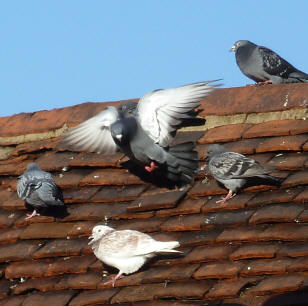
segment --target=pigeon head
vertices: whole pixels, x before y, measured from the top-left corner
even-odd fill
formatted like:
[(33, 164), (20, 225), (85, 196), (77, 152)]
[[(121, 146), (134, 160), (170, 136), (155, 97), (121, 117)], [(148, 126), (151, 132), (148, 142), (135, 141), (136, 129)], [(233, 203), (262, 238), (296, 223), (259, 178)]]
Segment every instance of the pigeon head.
[(115, 230), (105, 225), (96, 225), (92, 230), (92, 235), (87, 239), (93, 239), (87, 244), (90, 245), (99, 240), (108, 233)]
[(214, 145), (210, 145), (207, 149), (207, 158), (210, 159), (215, 155), (222, 153), (227, 152), (227, 151), (224, 146), (217, 144), (212, 144)]
[(237, 41), (236, 41), (229, 51), (232, 52), (232, 51), (235, 52), (240, 48), (246, 46), (254, 45), (254, 44), (247, 40), (239, 40)]
[(123, 118), (133, 116), (135, 115), (135, 111), (137, 107), (137, 102), (133, 101), (127, 101), (129, 102), (122, 103), (118, 108), (121, 113)]
[(113, 138), (116, 143), (123, 144), (127, 143), (129, 141), (127, 128), (122, 120), (119, 120), (111, 125), (110, 127), (110, 131)]
[(27, 171), (32, 170), (41, 170), (36, 163), (32, 162), (34, 163), (29, 163), (27, 166)]

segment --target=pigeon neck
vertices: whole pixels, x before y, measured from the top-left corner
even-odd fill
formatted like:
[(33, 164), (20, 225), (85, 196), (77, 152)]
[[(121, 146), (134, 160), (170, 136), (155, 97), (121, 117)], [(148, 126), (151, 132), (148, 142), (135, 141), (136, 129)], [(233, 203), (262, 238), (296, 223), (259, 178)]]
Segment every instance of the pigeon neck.
[(255, 45), (244, 45), (246, 46), (239, 47), (236, 51), (236, 59), (238, 63), (238, 64), (246, 61), (255, 49)]

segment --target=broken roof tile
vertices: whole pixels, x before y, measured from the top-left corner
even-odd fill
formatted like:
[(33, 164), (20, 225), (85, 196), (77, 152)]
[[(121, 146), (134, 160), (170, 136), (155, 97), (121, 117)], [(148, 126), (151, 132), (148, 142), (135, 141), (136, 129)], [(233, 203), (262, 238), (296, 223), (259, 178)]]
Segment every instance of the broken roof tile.
[(225, 142), (234, 141), (240, 139), (247, 129), (248, 129), (253, 125), (245, 123), (240, 123), (238, 124), (230, 124), (226, 126), (225, 125), (213, 128), (208, 130), (204, 135), (198, 142), (201, 144), (212, 143), (221, 142)]
[(248, 291), (254, 295), (264, 295), (272, 293), (280, 293), (284, 292), (297, 290), (302, 284), (304, 280), (304, 277), (299, 275), (285, 275), (283, 276), (278, 276), (270, 277), (266, 279), (259, 281), (261, 282), (254, 287), (252, 288)]
[(180, 215), (171, 217), (165, 222), (161, 225), (161, 229), (164, 231), (185, 231), (196, 230), (200, 230), (202, 225), (204, 222), (205, 216), (201, 214), (194, 214), (190, 215)]
[(256, 149), (256, 152), (259, 153), (271, 151), (296, 151), (300, 150), (303, 144), (308, 140), (308, 136), (306, 135), (298, 135), (294, 136), (287, 136), (275, 137), (267, 138), (259, 142), (259, 144)]
[(245, 263), (237, 262), (233, 263), (227, 262), (219, 262), (215, 263), (203, 264), (201, 266), (193, 275), (194, 278), (199, 280), (200, 279), (232, 278), (236, 278), (243, 267)]
[(176, 206), (181, 199), (185, 196), (186, 192), (187, 191), (169, 191), (171, 192), (166, 192), (162, 194), (159, 193), (157, 194), (142, 196), (138, 198), (131, 204), (127, 207), (127, 211), (130, 212), (146, 211), (151, 210), (155, 210), (167, 208), (172, 208)]
[(265, 206), (260, 208), (256, 211), (254, 213), (249, 220), (249, 223), (256, 224), (260, 223), (287, 222), (295, 222), (297, 218), (304, 209), (302, 206), (291, 203), (286, 203), (282, 204), (273, 204)]
[(279, 249), (280, 248), (278, 245), (272, 244), (263, 244), (259, 243), (261, 244), (250, 244), (242, 245), (229, 256), (231, 260), (239, 260), (251, 258), (273, 258)]
[(280, 136), (291, 135), (302, 134), (308, 132), (308, 122), (305, 120), (273, 120), (275, 121), (270, 121), (257, 124), (254, 125), (244, 132), (243, 138), (264, 137), (269, 136)]

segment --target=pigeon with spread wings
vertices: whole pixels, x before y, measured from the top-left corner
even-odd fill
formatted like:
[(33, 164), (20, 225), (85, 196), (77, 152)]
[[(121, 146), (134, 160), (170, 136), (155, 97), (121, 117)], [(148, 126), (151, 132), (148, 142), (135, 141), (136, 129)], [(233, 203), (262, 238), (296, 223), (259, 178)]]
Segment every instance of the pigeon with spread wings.
[(280, 186), (282, 179), (269, 175), (271, 173), (276, 169), (274, 168), (261, 165), (255, 160), (238, 153), (227, 151), (224, 146), (217, 144), (212, 144), (207, 149), (208, 169), (212, 176), (229, 190), (227, 196), (216, 202), (219, 203), (223, 203), (235, 196), (237, 191), (245, 185), (249, 179), (258, 178), (263, 179), (264, 183), (267, 184)]
[(180, 246), (178, 241), (163, 242), (154, 240), (151, 236), (135, 230), (121, 230), (117, 231), (110, 227), (103, 225), (98, 225), (93, 228), (89, 244), (92, 248), (94, 253), (97, 258), (110, 266), (117, 268), (119, 271), (117, 275), (112, 277), (111, 281), (106, 283), (112, 283), (113, 287), (117, 279), (123, 278), (122, 274), (130, 274), (137, 271), (151, 258), (160, 253), (181, 253), (181, 252), (173, 249)]
[(277, 84), (284, 83), (293, 83), (304, 82), (308, 80), (308, 74), (305, 73), (297, 69), (288, 62), (273, 51), (265, 47), (257, 45), (247, 40), (238, 40), (229, 51), (235, 51), (236, 61), (241, 71), (249, 78), (260, 84), (269, 83)]
[(192, 182), (198, 168), (198, 155), (194, 148), (194, 144), (190, 142), (172, 146), (172, 142), (178, 129), (188, 122), (196, 119), (197, 112), (195, 110), (200, 104), (201, 100), (212, 92), (217, 85), (206, 82), (201, 82), (180, 87), (153, 91), (143, 96), (137, 105), (126, 107), (126, 102), (118, 108), (108, 107), (97, 115), (69, 131), (64, 138), (65, 143), (74, 148), (107, 154), (115, 152), (118, 148), (132, 160), (136, 163), (143, 166), (150, 173), (159, 167), (167, 178), (181, 185)]
[(27, 214), (26, 219), (29, 219), (40, 214), (38, 214), (37, 210), (43, 210), (51, 207), (55, 208), (56, 207), (64, 206), (64, 203), (61, 189), (57, 186), (51, 174), (47, 172), (41, 170), (36, 163), (29, 163), (27, 166), (27, 170), (23, 174), (19, 176), (17, 186), (17, 193), (20, 198), (26, 202), (26, 206), (30, 206), (34, 208), (32, 214)]

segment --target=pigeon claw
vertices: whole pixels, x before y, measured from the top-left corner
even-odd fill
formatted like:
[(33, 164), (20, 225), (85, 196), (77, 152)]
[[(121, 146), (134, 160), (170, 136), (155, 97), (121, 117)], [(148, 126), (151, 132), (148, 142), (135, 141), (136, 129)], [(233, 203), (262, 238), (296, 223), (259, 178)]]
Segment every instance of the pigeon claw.
[(230, 199), (232, 198), (237, 194), (232, 192), (232, 191), (229, 191), (226, 197), (222, 197), (221, 200), (216, 201), (216, 203), (224, 204)]
[(111, 276), (111, 280), (104, 283), (104, 285), (112, 284), (112, 287), (115, 287), (115, 284), (117, 280), (123, 278), (124, 276), (120, 273), (119, 273), (116, 275)]
[(154, 170), (158, 168), (158, 166), (152, 161), (150, 164), (150, 166), (145, 166), (145, 170), (149, 172), (153, 172)]
[(27, 218), (26, 216), (25, 220), (28, 220), (35, 216), (39, 216), (40, 214), (36, 212), (38, 211), (35, 210), (31, 213), (33, 214), (26, 214)]
[(259, 82), (255, 85), (261, 85), (272, 84), (272, 81), (270, 80), (265, 80), (267, 81)]

